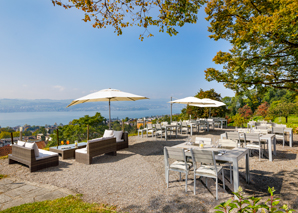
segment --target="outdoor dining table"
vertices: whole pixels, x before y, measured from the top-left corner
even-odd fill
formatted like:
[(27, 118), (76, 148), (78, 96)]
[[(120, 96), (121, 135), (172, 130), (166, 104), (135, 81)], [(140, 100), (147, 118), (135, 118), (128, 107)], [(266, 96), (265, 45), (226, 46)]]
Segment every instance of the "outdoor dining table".
[(178, 127), (180, 126), (176, 125), (172, 125), (174, 124), (170, 125), (169, 124), (167, 125), (162, 125), (161, 128), (165, 130), (165, 140), (167, 140), (167, 133), (168, 131), (166, 130), (170, 129), (172, 132), (172, 128), (175, 128), (176, 132), (175, 130), (176, 134), (176, 139), (177, 137), (178, 131)]
[(222, 130), (225, 122), (225, 126), (227, 129), (227, 120), (225, 119), (213, 119), (213, 121), (220, 122), (221, 124), (221, 128)]
[(275, 134), (267, 134), (260, 136), (261, 141), (262, 140), (266, 140), (268, 144), (268, 151), (269, 157), (269, 161), (272, 161), (272, 144), (273, 146), (273, 154), (276, 155), (276, 141)]
[[(234, 192), (238, 192), (237, 191), (239, 187), (239, 165), (238, 167), (239, 160), (245, 157), (246, 161), (246, 173), (245, 178), (246, 176), (246, 182), (249, 183), (250, 181), (249, 160), (249, 150), (245, 148), (241, 148), (237, 147), (239, 148), (230, 149), (226, 149), (226, 153), (220, 156), (220, 155), (215, 154), (215, 159), (219, 161), (228, 161), (233, 163), (233, 178)], [(179, 144), (172, 147), (182, 148), (186, 150), (185, 154), (187, 155), (185, 156), (191, 156), (190, 149), (190, 148), (194, 149), (207, 150), (211, 151), (218, 152), (224, 148), (214, 148), (211, 146), (205, 145), (204, 148), (201, 148), (197, 145), (187, 145), (187, 141), (186, 143)]]
[[(260, 136), (260, 139), (264, 141), (264, 140), (268, 143), (268, 147), (270, 147), (270, 149), (268, 148), (269, 161), (273, 161), (272, 154), (272, 144), (273, 146), (273, 154), (276, 155), (276, 141), (275, 134), (265, 134)], [(220, 135), (221, 139), (227, 138), (226, 137), (226, 133), (224, 133)], [(240, 133), (240, 139), (243, 139), (244, 141), (244, 133)], [(246, 140), (250, 141), (250, 138), (246, 138)]]

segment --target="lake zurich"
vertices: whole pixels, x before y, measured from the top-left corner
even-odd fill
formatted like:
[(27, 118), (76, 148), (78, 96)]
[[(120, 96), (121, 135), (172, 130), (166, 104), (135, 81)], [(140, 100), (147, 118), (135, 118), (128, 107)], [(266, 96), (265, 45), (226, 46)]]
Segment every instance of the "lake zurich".
[[(9, 126), (12, 127), (25, 124), (32, 125), (36, 125), (43, 126), (47, 124), (52, 126), (54, 123), (61, 124), (67, 124), (74, 119), (77, 119), (85, 115), (94, 116), (97, 111), (73, 111), (69, 112), (26, 112), (4, 113), (0, 113), (0, 126), (3, 127)], [(162, 115), (170, 114), (170, 108), (166, 108), (164, 109), (156, 109), (133, 111), (111, 111), (111, 118), (117, 118), (121, 119), (126, 117), (133, 118), (142, 118), (147, 116), (151, 116)], [(109, 113), (108, 111), (100, 111), (101, 115), (108, 119)], [(181, 109), (173, 108), (173, 114), (181, 112)]]

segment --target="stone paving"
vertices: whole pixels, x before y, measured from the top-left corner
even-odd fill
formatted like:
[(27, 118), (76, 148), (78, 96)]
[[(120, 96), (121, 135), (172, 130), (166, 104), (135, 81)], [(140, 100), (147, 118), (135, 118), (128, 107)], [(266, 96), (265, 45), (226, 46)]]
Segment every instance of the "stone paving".
[(59, 198), (64, 197), (71, 194), (74, 195), (75, 193), (68, 189), (56, 187), (51, 185), (34, 183), (26, 181), (21, 181), (16, 179), (10, 178), (5, 178), (0, 181), (0, 211), (14, 206), (18, 206), (27, 203), (37, 202), (47, 200), (51, 200)]

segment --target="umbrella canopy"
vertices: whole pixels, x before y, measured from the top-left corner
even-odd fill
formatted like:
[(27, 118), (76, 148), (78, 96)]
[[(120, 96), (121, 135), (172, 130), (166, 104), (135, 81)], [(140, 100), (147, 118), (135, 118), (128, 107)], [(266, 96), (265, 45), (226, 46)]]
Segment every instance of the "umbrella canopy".
[(76, 99), (70, 103), (67, 107), (82, 103), (90, 102), (109, 101), (109, 129), (111, 129), (111, 122), (110, 105), (110, 101), (134, 101), (144, 99), (149, 99), (146, 97), (137, 95), (129, 93), (114, 89), (105, 89), (99, 91), (80, 98)]
[(186, 98), (174, 100), (175, 101), (171, 101), (168, 103), (174, 103), (187, 104), (191, 105), (192, 104), (209, 105), (207, 104), (211, 105), (215, 105), (213, 101), (211, 99), (207, 100), (201, 99), (194, 97), (186, 97)]
[(225, 103), (218, 101), (206, 98), (202, 99), (202, 100), (211, 102), (213, 104), (190, 104), (190, 106), (205, 107), (218, 107), (226, 105)]

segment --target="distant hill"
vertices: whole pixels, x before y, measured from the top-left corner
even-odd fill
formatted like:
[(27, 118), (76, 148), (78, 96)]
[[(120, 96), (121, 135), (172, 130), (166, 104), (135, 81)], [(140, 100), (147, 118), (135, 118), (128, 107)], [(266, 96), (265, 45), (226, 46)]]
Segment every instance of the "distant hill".
[[(0, 99), (0, 112), (8, 113), (9, 112), (38, 112), (61, 111), (108, 111), (108, 102), (100, 102), (86, 103), (80, 104), (66, 108), (67, 105), (71, 103), (72, 100), (61, 100), (39, 99), (32, 100), (20, 99)], [(155, 109), (170, 108), (169, 100), (163, 99), (149, 99), (147, 100), (131, 101), (111, 102), (111, 109), (114, 111), (125, 111), (142, 110)], [(183, 105), (174, 104), (173, 107), (177, 108), (181, 108)]]

